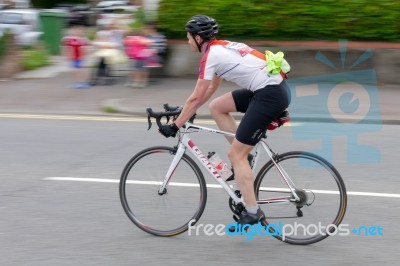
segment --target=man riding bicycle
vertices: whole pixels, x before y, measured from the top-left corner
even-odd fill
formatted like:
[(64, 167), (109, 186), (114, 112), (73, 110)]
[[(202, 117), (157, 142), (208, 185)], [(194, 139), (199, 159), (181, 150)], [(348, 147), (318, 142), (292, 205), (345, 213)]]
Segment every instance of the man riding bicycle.
[[(215, 39), (218, 32), (218, 25), (216, 20), (208, 16), (202, 15), (194, 15), (186, 24), (187, 39), (192, 51), (202, 53), (202, 58), (200, 64), (199, 76), (194, 90), (185, 103), (182, 111), (173, 124), (162, 125), (159, 132), (166, 137), (175, 137), (177, 132), (213, 94), (219, 87), (223, 79), (233, 82), (242, 88), (225, 94), (213, 100), (210, 104), (210, 108), (212, 116), (221, 130), (237, 134), (233, 138), (228, 136), (228, 140), (231, 144), (228, 155), (233, 167), (238, 186), (243, 197), (246, 207), (237, 219), (240, 224), (254, 224), (265, 218), (263, 211), (258, 206), (254, 192), (252, 171), (247, 158), (253, 148), (260, 140), (265, 133), (267, 126), (287, 108), (290, 102), (289, 89), (285, 80), (285, 76), (281, 71), (275, 72), (268, 71), (266, 55), (253, 49), (245, 44)], [(245, 113), (238, 127), (230, 112), (240, 112)]]

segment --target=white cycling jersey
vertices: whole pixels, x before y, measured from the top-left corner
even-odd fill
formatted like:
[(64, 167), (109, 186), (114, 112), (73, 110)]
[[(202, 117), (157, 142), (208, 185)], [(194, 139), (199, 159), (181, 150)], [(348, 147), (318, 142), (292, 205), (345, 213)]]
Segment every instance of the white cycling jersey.
[(274, 75), (268, 73), (266, 67), (266, 55), (242, 43), (218, 40), (216, 40), (209, 43), (207, 47), (200, 63), (199, 78), (200, 79), (212, 80), (215, 74), (222, 79), (236, 83), (239, 87), (254, 91), (263, 88), (268, 85), (276, 85), (282, 83), (283, 77), (279, 74)]

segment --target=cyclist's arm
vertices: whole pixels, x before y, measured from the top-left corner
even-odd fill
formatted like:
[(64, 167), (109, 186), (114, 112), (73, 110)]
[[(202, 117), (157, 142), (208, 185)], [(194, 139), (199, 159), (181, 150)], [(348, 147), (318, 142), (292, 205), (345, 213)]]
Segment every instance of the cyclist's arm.
[(198, 79), (195, 88), (193, 92), (186, 101), (184, 105), (181, 113), (175, 122), (178, 127), (182, 127), (185, 123), (188, 120), (196, 113), (197, 109), (203, 105), (203, 104), (209, 100), (209, 99), (218, 88), (220, 86), (222, 79), (216, 76), (214, 76), (212, 80)]

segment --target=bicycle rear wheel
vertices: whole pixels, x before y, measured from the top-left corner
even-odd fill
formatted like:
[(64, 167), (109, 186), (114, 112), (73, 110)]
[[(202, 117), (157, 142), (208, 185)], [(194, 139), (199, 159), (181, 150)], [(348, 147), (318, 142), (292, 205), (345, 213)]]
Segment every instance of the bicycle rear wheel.
[(197, 222), (204, 211), (207, 195), (206, 186), (202, 172), (196, 164), (188, 155), (184, 154), (181, 160), (174, 171), (164, 194), (159, 194), (160, 187), (175, 155), (174, 148), (160, 146), (146, 149), (136, 154), (127, 164), (121, 176), (119, 192), (122, 206), (130, 220), (141, 229), (151, 234), (158, 236), (172, 236), (185, 232), (188, 228), (188, 224), (193, 218)]
[(255, 183), (255, 190), (258, 201), (265, 203), (260, 205), (266, 215), (265, 225), (268, 227), (269, 233), (278, 239), (287, 243), (304, 245), (314, 243), (322, 240), (330, 235), (336, 234), (338, 227), (342, 220), (345, 214), (347, 203), (347, 197), (345, 185), (339, 173), (334, 166), (320, 156), (307, 152), (296, 151), (278, 155), (275, 159), (284, 170), (293, 182), (296, 187), (296, 193), (301, 200), (295, 201), (292, 194), (277, 168), (271, 160), (263, 166), (256, 178)]

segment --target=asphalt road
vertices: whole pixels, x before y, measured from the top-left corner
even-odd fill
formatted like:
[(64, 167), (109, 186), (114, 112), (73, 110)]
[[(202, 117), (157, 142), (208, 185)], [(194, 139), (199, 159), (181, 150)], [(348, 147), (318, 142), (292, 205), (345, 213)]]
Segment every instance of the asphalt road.
[[(383, 235), (367, 235), (334, 236), (311, 246), (295, 246), (286, 244), (270, 237), (257, 237), (247, 242), (243, 237), (217, 236), (190, 236), (186, 233), (172, 238), (158, 238), (143, 232), (131, 223), (123, 211), (119, 200), (118, 181), (124, 165), (138, 150), (156, 145), (174, 145), (176, 140), (164, 139), (154, 129), (147, 131), (146, 120), (139, 118), (99, 117), (93, 120), (87, 117), (57, 116), (24, 117), (10, 114), (8, 118), (0, 117), (0, 216), (0, 265), (222, 265), (311, 265), (396, 265), (399, 257), (397, 244), (400, 240), (398, 221), (400, 214), (400, 193), (398, 189), (398, 146), (399, 126), (385, 125), (366, 133), (365, 128), (350, 130), (359, 133), (358, 142), (374, 147), (379, 153), (374, 155), (357, 150), (349, 154), (349, 146), (345, 136), (348, 128), (339, 128), (337, 136), (332, 138), (332, 161), (342, 174), (349, 192), (364, 192), (360, 195), (349, 194), (347, 213), (344, 220), (351, 227), (368, 226), (379, 226), (383, 228)], [(269, 138), (273, 148), (280, 152), (322, 147), (318, 138), (304, 139), (294, 129), (302, 125), (294, 125), (271, 133)], [(232, 223), (226, 195), (217, 189), (209, 189), (206, 209), (201, 219), (201, 223), (224, 224)], [(197, 145), (205, 151), (212, 149), (222, 155), (227, 147), (226, 141), (221, 138), (212, 138), (208, 135), (199, 134), (195, 137)], [(308, 126), (302, 129), (310, 135), (314, 134), (315, 128)], [(327, 124), (319, 123), (318, 128), (332, 130)], [(359, 162), (349, 163), (350, 158), (356, 158)], [(78, 181), (78, 178), (86, 178), (91, 181)], [(215, 183), (208, 176), (207, 183)], [(60, 181), (60, 176), (69, 180)]]

